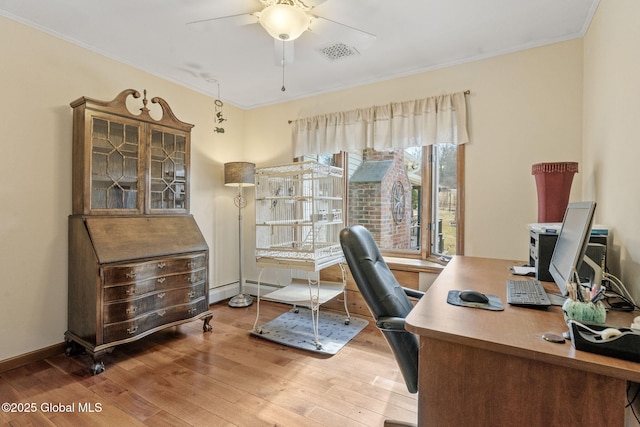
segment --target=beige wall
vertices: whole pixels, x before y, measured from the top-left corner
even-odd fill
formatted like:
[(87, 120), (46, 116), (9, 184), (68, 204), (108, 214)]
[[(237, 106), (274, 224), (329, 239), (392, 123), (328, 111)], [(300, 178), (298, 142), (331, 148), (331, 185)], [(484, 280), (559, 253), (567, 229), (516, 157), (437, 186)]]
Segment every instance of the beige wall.
[(215, 253), (211, 261), (213, 286), (237, 281), (237, 270), (223, 267), (236, 262), (235, 251), (224, 250), (224, 242), (235, 241), (237, 217), (232, 203), (233, 191), (222, 185), (222, 162), (243, 159), (244, 111), (224, 105), (226, 134), (214, 135), (214, 104), (210, 98), (7, 19), (0, 17), (0, 152), (3, 156), (0, 193), (0, 360), (62, 342), (67, 323), (67, 217), (71, 212), (71, 151), (72, 113), (69, 103), (82, 96), (109, 101), (126, 88), (147, 89), (150, 97), (159, 96), (167, 101), (178, 118), (195, 125), (192, 135), (192, 211), (210, 247)]
[(614, 228), (614, 235), (610, 267), (613, 273), (623, 281), (636, 300), (640, 300), (640, 200), (638, 188), (640, 180), (640, 144), (637, 131), (640, 118), (640, 55), (640, 25), (640, 3), (636, 0), (602, 0), (584, 41), (584, 140), (583, 144), (584, 198), (597, 200), (596, 221)]
[[(470, 116), (471, 142), (466, 149), (466, 254), (470, 255), (524, 260), (528, 259), (528, 233), (526, 224), (537, 221), (537, 197), (531, 164), (548, 161), (580, 161), (582, 134), (582, 40), (574, 40), (407, 77), (253, 110), (247, 112), (247, 144), (251, 148), (247, 154), (259, 167), (291, 161), (290, 130), (286, 120), (318, 114), (436, 95), (470, 89), (471, 93), (467, 100)], [(572, 197), (580, 195), (581, 173), (574, 178)], [(256, 265), (248, 258), (247, 267)]]
[[(124, 88), (147, 89), (150, 95), (165, 98), (179, 119), (194, 124), (192, 154), (192, 211), (212, 250), (212, 286), (222, 286), (237, 280), (236, 212), (232, 204), (233, 190), (222, 186), (222, 164), (227, 161), (250, 160), (262, 166), (291, 162), (289, 119), (469, 89), (471, 143), (467, 147), (467, 185), (466, 254), (526, 260), (528, 252), (527, 223), (536, 221), (537, 204), (535, 184), (530, 172), (532, 164), (545, 161), (580, 161), (581, 171), (574, 180), (572, 200), (597, 193), (599, 222), (615, 224), (620, 258), (628, 276), (636, 273), (638, 256), (637, 229), (638, 206), (625, 199), (627, 183), (634, 180), (618, 167), (632, 161), (626, 154), (637, 147), (629, 142), (635, 110), (630, 96), (639, 90), (631, 73), (636, 60), (624, 52), (639, 48), (623, 32), (632, 27), (637, 41), (638, 32), (622, 7), (605, 0), (587, 37), (583, 83), (583, 40), (574, 40), (333, 93), (247, 111), (224, 105), (226, 134), (213, 134), (213, 100), (197, 93), (4, 18), (0, 18), (0, 111), (3, 138), (0, 145), (5, 158), (0, 215), (0, 302), (0, 361), (61, 342), (66, 327), (67, 221), (71, 206), (71, 101), (81, 96), (110, 100)], [(245, 239), (247, 279), (258, 279), (252, 255), (253, 202), (251, 196), (245, 216)], [(614, 114), (610, 106), (623, 104), (624, 110)], [(611, 65), (600, 59), (603, 54), (613, 55)], [(609, 53), (610, 36), (619, 48)], [(630, 6), (636, 0), (615, 0)], [(618, 203), (632, 207), (625, 213)], [(627, 24), (618, 29), (618, 18)], [(583, 120), (583, 85), (585, 111)]]

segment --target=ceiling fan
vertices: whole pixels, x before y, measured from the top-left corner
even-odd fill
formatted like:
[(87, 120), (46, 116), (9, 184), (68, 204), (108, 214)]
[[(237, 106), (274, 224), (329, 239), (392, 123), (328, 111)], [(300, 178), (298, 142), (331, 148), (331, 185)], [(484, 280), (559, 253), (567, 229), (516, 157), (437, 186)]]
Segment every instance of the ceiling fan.
[(356, 49), (364, 49), (372, 44), (376, 40), (376, 36), (367, 32), (336, 21), (312, 14), (312, 10), (328, 0), (255, 0), (262, 4), (263, 8), (250, 12), (211, 18), (186, 23), (190, 28), (198, 30), (205, 30), (222, 21), (232, 25), (260, 24), (274, 40), (276, 63), (283, 66), (293, 62), (293, 41), (307, 31), (322, 37), (327, 41), (343, 43)]

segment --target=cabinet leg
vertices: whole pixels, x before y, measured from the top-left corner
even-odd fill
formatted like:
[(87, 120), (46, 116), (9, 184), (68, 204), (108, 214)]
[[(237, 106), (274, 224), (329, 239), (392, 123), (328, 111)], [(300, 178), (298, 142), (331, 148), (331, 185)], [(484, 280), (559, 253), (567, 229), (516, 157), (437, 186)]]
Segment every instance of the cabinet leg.
[(64, 337), (67, 342), (67, 346), (65, 349), (65, 354), (68, 356), (74, 356), (84, 354), (88, 354), (92, 357), (93, 361), (90, 367), (90, 372), (94, 375), (104, 372), (105, 368), (102, 359), (103, 355), (108, 352), (109, 353), (113, 351), (113, 348), (106, 349), (95, 353), (74, 341), (68, 337)]
[(97, 375), (105, 371), (105, 367), (102, 359), (106, 353), (110, 353), (113, 351), (113, 347), (103, 350), (97, 352), (87, 351), (91, 356), (93, 361), (90, 367), (90, 370), (93, 375)]
[(65, 352), (66, 356), (74, 356), (78, 355), (86, 353), (85, 352), (85, 348), (82, 346), (73, 341), (67, 341), (67, 347), (65, 348)]
[(104, 364), (102, 360), (94, 360), (90, 368), (93, 375), (96, 375), (102, 373), (105, 369)]
[(208, 316), (203, 319), (203, 332), (210, 332), (212, 331), (212, 327), (210, 324), (211, 319), (212, 321), (212, 316)]

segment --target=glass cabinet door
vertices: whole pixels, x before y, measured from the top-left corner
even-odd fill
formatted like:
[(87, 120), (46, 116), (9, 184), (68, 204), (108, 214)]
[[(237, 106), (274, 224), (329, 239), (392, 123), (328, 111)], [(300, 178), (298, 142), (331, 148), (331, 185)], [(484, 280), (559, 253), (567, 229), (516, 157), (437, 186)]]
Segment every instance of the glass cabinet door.
[(140, 126), (94, 116), (91, 125), (91, 153), (92, 159), (91, 182), (91, 210), (109, 209), (141, 210), (138, 202), (139, 190), (139, 163), (140, 139)]
[(175, 209), (184, 210), (188, 208), (186, 200), (187, 182), (187, 136), (179, 133), (168, 132), (163, 129), (153, 129), (151, 131), (150, 158), (150, 210), (163, 209)]
[(73, 124), (72, 213), (86, 215), (180, 215), (189, 213), (190, 136), (193, 125), (177, 119), (166, 102), (162, 98), (154, 97), (150, 101), (160, 107), (162, 114), (159, 119), (151, 117), (145, 90), (139, 114), (133, 113), (127, 103), (128, 98), (140, 98), (140, 93), (132, 89), (126, 89), (111, 101), (99, 101), (84, 96), (69, 103), (73, 109)]

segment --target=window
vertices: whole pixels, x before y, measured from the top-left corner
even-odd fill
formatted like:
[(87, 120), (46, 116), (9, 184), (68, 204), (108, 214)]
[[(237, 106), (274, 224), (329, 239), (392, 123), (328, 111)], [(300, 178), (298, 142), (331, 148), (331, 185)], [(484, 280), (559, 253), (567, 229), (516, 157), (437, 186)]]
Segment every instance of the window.
[(345, 167), (346, 188), (346, 224), (363, 224), (369, 230), (383, 252), (390, 255), (428, 259), (436, 258), (445, 261), (452, 255), (463, 253), (463, 199), (464, 145), (439, 144), (425, 147), (414, 147), (399, 151), (383, 152), (369, 150), (359, 153), (343, 153), (339, 155), (306, 156), (303, 160), (316, 160), (323, 163)]
[(396, 102), (346, 111), (322, 114), (293, 121), (292, 138), (294, 156), (343, 151), (341, 155), (315, 157), (344, 168), (347, 178), (345, 211), (347, 224), (361, 224), (367, 227), (384, 253), (408, 257), (447, 260), (450, 255), (463, 254), (464, 220), (464, 144), (468, 143), (466, 95), (471, 92), (465, 91), (400, 102)]
[(430, 165), (430, 171), (432, 178), (431, 218), (431, 256), (448, 257), (458, 254), (463, 254), (463, 236), (464, 220), (462, 213), (464, 188), (463, 183), (464, 145), (457, 146), (453, 144), (440, 144), (429, 147), (428, 155), (431, 160)]

